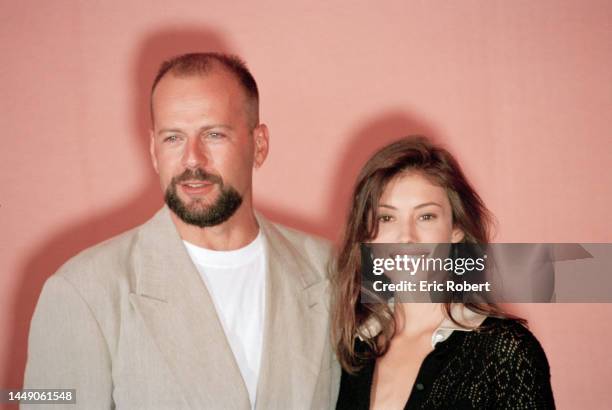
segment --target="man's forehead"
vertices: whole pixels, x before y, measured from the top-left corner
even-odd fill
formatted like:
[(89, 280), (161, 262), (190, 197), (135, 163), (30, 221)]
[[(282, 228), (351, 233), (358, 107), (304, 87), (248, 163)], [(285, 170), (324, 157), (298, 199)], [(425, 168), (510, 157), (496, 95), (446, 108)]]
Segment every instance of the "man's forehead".
[(201, 99), (207, 99), (219, 104), (230, 103), (235, 103), (242, 104), (246, 97), (235, 78), (228, 74), (220, 71), (214, 73), (182, 75), (169, 74), (160, 81), (152, 96), (152, 108), (159, 107), (159, 104), (171, 104), (179, 100), (188, 100), (197, 101)]
[(183, 77), (179, 76), (172, 79), (167, 83), (160, 85), (153, 97), (152, 112), (152, 127), (158, 134), (160, 129), (169, 128), (188, 128), (224, 124), (233, 124), (237, 121), (249, 124), (249, 115), (245, 108), (246, 100), (241, 88), (229, 86), (223, 81), (216, 81), (212, 78)]
[(154, 90), (153, 97), (162, 91), (187, 88), (188, 89), (195, 87), (204, 88), (221, 88), (225, 89), (229, 92), (241, 91), (239, 81), (234, 74), (221, 66), (210, 67), (207, 71), (180, 72), (170, 71), (165, 75), (161, 79)]

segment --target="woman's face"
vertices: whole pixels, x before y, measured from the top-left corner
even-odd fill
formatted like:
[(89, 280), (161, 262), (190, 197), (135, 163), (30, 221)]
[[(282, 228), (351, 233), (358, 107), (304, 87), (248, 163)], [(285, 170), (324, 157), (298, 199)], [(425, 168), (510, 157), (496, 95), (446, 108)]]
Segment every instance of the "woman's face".
[(453, 227), (452, 211), (448, 196), (443, 188), (433, 184), (419, 172), (407, 172), (399, 175), (389, 182), (380, 199), (378, 211), (378, 233), (372, 242), (377, 243), (443, 243), (458, 242), (462, 240), (464, 235), (461, 229)]

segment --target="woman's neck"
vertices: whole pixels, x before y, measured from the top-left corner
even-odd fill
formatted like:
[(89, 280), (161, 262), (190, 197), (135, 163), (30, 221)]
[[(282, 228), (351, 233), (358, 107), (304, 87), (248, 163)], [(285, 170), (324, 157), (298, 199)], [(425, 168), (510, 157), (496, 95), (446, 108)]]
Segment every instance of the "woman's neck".
[(438, 303), (400, 303), (395, 305), (397, 330), (396, 335), (409, 336), (415, 336), (424, 333), (429, 333), (434, 331), (441, 324), (445, 317), (443, 310), (443, 305)]

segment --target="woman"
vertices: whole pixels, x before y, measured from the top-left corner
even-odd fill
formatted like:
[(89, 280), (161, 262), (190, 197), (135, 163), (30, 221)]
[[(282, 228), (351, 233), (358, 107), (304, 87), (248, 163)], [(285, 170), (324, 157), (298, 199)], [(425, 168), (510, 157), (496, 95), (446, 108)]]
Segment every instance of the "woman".
[(334, 277), (333, 335), (337, 355), (343, 370), (337, 409), (466, 408), (554, 408), (548, 361), (538, 341), (524, 325), (525, 321), (505, 314), (493, 304), (451, 303), (362, 303), (361, 264), (360, 242), (399, 243), (453, 243), (488, 244), (491, 217), (480, 198), (466, 179), (455, 159), (445, 150), (433, 145), (423, 136), (403, 139), (381, 149), (366, 163), (358, 178)]

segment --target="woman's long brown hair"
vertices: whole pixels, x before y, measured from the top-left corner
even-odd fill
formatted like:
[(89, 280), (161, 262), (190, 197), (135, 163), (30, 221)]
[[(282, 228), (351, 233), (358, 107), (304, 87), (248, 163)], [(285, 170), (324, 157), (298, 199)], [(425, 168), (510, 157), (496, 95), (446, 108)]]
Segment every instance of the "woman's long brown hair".
[[(464, 232), (464, 242), (486, 245), (489, 241), (492, 217), (479, 196), (467, 180), (456, 160), (448, 151), (431, 143), (427, 138), (418, 136), (401, 139), (379, 150), (363, 167), (356, 182), (351, 206), (332, 281), (333, 285), (332, 334), (338, 359), (343, 368), (350, 373), (357, 371), (365, 361), (384, 355), (396, 331), (394, 313), (386, 302), (381, 299), (380, 303), (361, 303), (361, 262), (360, 243), (370, 241), (378, 235), (378, 203), (388, 183), (399, 175), (408, 171), (420, 172), (433, 183), (445, 189), (451, 205), (453, 224)], [(466, 303), (465, 307), (478, 313), (498, 317), (510, 317), (493, 304), (480, 304)], [(380, 325), (381, 331), (376, 339), (360, 333), (365, 322), (373, 319)], [(355, 351), (355, 339), (359, 334), (369, 348)], [(451, 313), (451, 303), (444, 303), (445, 313), (453, 322), (458, 323)]]

